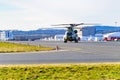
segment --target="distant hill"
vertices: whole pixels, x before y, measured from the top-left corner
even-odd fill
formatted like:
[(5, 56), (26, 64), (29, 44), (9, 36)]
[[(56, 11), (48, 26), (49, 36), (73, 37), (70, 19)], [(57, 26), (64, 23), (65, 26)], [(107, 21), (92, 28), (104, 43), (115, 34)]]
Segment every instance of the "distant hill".
[(58, 34), (64, 34), (65, 32), (65, 30), (63, 29), (39, 29), (37, 30), (24, 31), (16, 30), (13, 31), (14, 39), (15, 40), (34, 40), (43, 38), (48, 37), (53, 37)]
[(65, 30), (63, 29), (44, 29), (46, 30), (42, 29), (40, 29), (36, 30), (24, 31), (17, 30), (13, 31), (13, 34), (16, 35), (39, 35), (46, 34), (50, 35), (63, 34), (65, 33)]

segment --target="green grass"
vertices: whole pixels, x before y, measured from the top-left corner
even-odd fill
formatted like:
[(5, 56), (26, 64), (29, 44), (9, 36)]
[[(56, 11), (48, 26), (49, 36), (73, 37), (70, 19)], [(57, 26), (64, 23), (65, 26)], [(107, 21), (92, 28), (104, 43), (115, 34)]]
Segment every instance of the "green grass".
[(0, 80), (120, 80), (120, 64), (57, 64), (59, 65), (53, 64), (54, 65), (47, 64), (49, 65), (26, 65), (18, 66), (20, 65), (14, 66), (16, 65), (10, 66), (1, 66), (0, 69)]
[(18, 44), (5, 42), (0, 42), (0, 53), (13, 52), (25, 52), (36, 51), (40, 51), (53, 50), (53, 48), (46, 47), (38, 46), (33, 46), (22, 44)]

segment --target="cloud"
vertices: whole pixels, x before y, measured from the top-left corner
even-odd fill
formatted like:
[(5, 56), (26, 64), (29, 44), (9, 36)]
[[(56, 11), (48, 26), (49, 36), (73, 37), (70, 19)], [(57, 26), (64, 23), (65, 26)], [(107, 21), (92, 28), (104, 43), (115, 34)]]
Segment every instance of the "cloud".
[[(109, 23), (114, 21), (115, 20), (120, 20), (116, 17), (118, 17), (120, 13), (119, 4), (119, 0), (82, 0), (2, 0), (4, 1), (0, 1), (0, 4), (4, 5), (0, 9), (1, 13), (0, 14), (1, 18), (0, 19), (0, 24), (6, 27), (6, 29), (10, 28), (12, 29), (16, 28), (21, 29), (36, 29), (42, 26), (45, 27), (47, 27), (51, 25), (51, 24), (62, 23), (78, 23), (82, 21), (83, 22), (96, 22)], [(8, 6), (11, 9), (7, 10)], [(0, 27), (1, 29), (3, 28), (1, 27)], [(5, 10), (7, 11), (2, 11)], [(116, 18), (118, 19), (113, 19)], [(12, 27), (13, 26), (15, 27)]]

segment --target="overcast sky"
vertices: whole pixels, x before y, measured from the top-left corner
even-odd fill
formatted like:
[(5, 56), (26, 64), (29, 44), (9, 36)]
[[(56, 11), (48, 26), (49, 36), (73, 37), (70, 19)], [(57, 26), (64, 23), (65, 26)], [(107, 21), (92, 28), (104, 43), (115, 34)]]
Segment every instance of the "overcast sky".
[(43, 27), (51, 27), (53, 26), (49, 26), (54, 24), (73, 23), (82, 23), (80, 22), (89, 23), (99, 23), (103, 25), (115, 25), (115, 21), (119, 27), (120, 23), (120, 0), (0, 0), (0, 30), (12, 29), (27, 30), (34, 30)]

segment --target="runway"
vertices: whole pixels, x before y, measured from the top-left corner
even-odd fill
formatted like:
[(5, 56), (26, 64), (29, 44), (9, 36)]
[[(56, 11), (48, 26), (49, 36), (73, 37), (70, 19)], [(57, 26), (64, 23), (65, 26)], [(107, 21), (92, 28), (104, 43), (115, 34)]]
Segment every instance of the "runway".
[(120, 62), (120, 42), (82, 42), (76, 43), (72, 42), (64, 43), (60, 41), (14, 41), (14, 43), (28, 44), (31, 45), (39, 45), (43, 46), (54, 47), (54, 49), (57, 45), (60, 49), (59, 50), (49, 51), (31, 52), (27, 52), (11, 53), (0, 53), (0, 64), (43, 64), (66, 63), (92, 63), (113, 62)]

